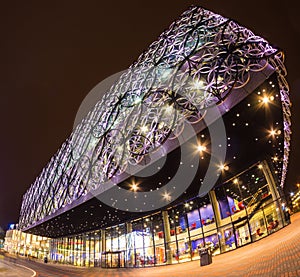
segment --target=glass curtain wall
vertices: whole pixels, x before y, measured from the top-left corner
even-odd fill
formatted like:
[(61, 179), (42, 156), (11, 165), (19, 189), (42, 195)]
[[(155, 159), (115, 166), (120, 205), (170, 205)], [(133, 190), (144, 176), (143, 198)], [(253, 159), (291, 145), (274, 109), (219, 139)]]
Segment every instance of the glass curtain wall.
[[(202, 197), (197, 197), (164, 211), (142, 218), (105, 229), (105, 237), (101, 239), (101, 230), (68, 237), (51, 239), (50, 259), (56, 262), (65, 263), (81, 266), (124, 267), (145, 267), (159, 265), (179, 263), (199, 259), (199, 251), (201, 247), (209, 247), (214, 255), (232, 250), (260, 239), (278, 230), (289, 223), (284, 220), (285, 201), (280, 195), (274, 185), (267, 182), (262, 169), (257, 165), (234, 177), (220, 186), (216, 187), (206, 195)], [(103, 239), (105, 240), (105, 249), (102, 249)]]

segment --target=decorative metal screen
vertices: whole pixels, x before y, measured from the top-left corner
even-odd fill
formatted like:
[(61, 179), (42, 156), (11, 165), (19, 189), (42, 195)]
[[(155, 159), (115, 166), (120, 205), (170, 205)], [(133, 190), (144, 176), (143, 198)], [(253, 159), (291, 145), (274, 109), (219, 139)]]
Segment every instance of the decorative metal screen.
[(277, 72), (280, 89), (284, 122), (284, 159), (281, 184), (283, 186), (288, 162), (290, 133), (290, 105), (288, 93), (288, 86), (285, 79), (286, 71), (283, 63), (284, 57), (281, 51), (271, 46), (267, 41), (231, 20), (199, 7), (192, 6), (186, 11), (140, 56), (109, 90), (71, 134), (24, 195), (19, 222), (21, 228), (26, 228), (96, 188), (111, 177), (122, 173), (128, 164), (139, 163), (148, 152), (153, 151), (167, 140), (178, 136), (182, 131), (184, 121), (188, 120), (192, 124), (200, 121), (206, 109), (212, 105), (218, 105), (235, 89), (245, 86), (251, 79), (251, 74), (262, 71), (269, 65)]

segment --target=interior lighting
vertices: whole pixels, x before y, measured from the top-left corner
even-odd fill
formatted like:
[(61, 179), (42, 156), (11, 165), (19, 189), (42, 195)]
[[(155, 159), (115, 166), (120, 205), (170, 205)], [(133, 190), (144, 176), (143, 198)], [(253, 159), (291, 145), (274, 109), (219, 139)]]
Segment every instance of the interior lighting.
[(262, 103), (266, 105), (275, 99), (273, 95), (271, 96), (264, 95), (260, 100), (259, 102), (262, 101)]
[(202, 145), (198, 145), (197, 148), (199, 152), (207, 151), (205, 150), (207, 149), (206, 146)]
[(262, 100), (262, 101), (264, 104), (268, 104), (269, 102), (269, 97), (265, 96), (264, 96)]
[(276, 130), (273, 129), (269, 131), (269, 132), (271, 136), (275, 136), (276, 134)]
[(137, 191), (138, 189), (138, 185), (134, 183), (132, 185), (131, 183), (131, 188), (133, 191)]
[(229, 166), (224, 164), (220, 164), (222, 165), (219, 165), (219, 169), (222, 171), (228, 171), (229, 170)]
[(166, 192), (162, 195), (165, 200), (170, 200), (171, 198), (170, 194)]

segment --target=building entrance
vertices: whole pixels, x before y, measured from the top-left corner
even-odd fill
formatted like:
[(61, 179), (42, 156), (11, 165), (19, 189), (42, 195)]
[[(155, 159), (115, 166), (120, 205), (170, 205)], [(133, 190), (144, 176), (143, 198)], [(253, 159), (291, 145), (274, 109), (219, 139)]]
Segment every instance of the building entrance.
[(125, 258), (124, 251), (105, 251), (107, 252), (102, 252), (101, 259), (101, 267), (104, 268), (118, 268), (125, 267)]

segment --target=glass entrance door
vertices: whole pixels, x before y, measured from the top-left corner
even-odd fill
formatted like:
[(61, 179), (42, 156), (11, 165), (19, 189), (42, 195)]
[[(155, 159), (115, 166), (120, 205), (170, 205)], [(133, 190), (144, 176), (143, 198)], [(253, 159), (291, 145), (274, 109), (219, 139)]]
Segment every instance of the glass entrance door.
[(247, 217), (245, 217), (238, 220), (235, 222), (233, 222), (233, 228), (235, 232), (235, 234), (237, 246), (238, 247), (242, 246), (251, 242), (251, 233), (249, 229), (249, 226)]
[(125, 263), (124, 260), (125, 256), (124, 255), (124, 251), (106, 251), (108, 252), (103, 252), (101, 256), (101, 267), (106, 268), (116, 268), (125, 267)]

